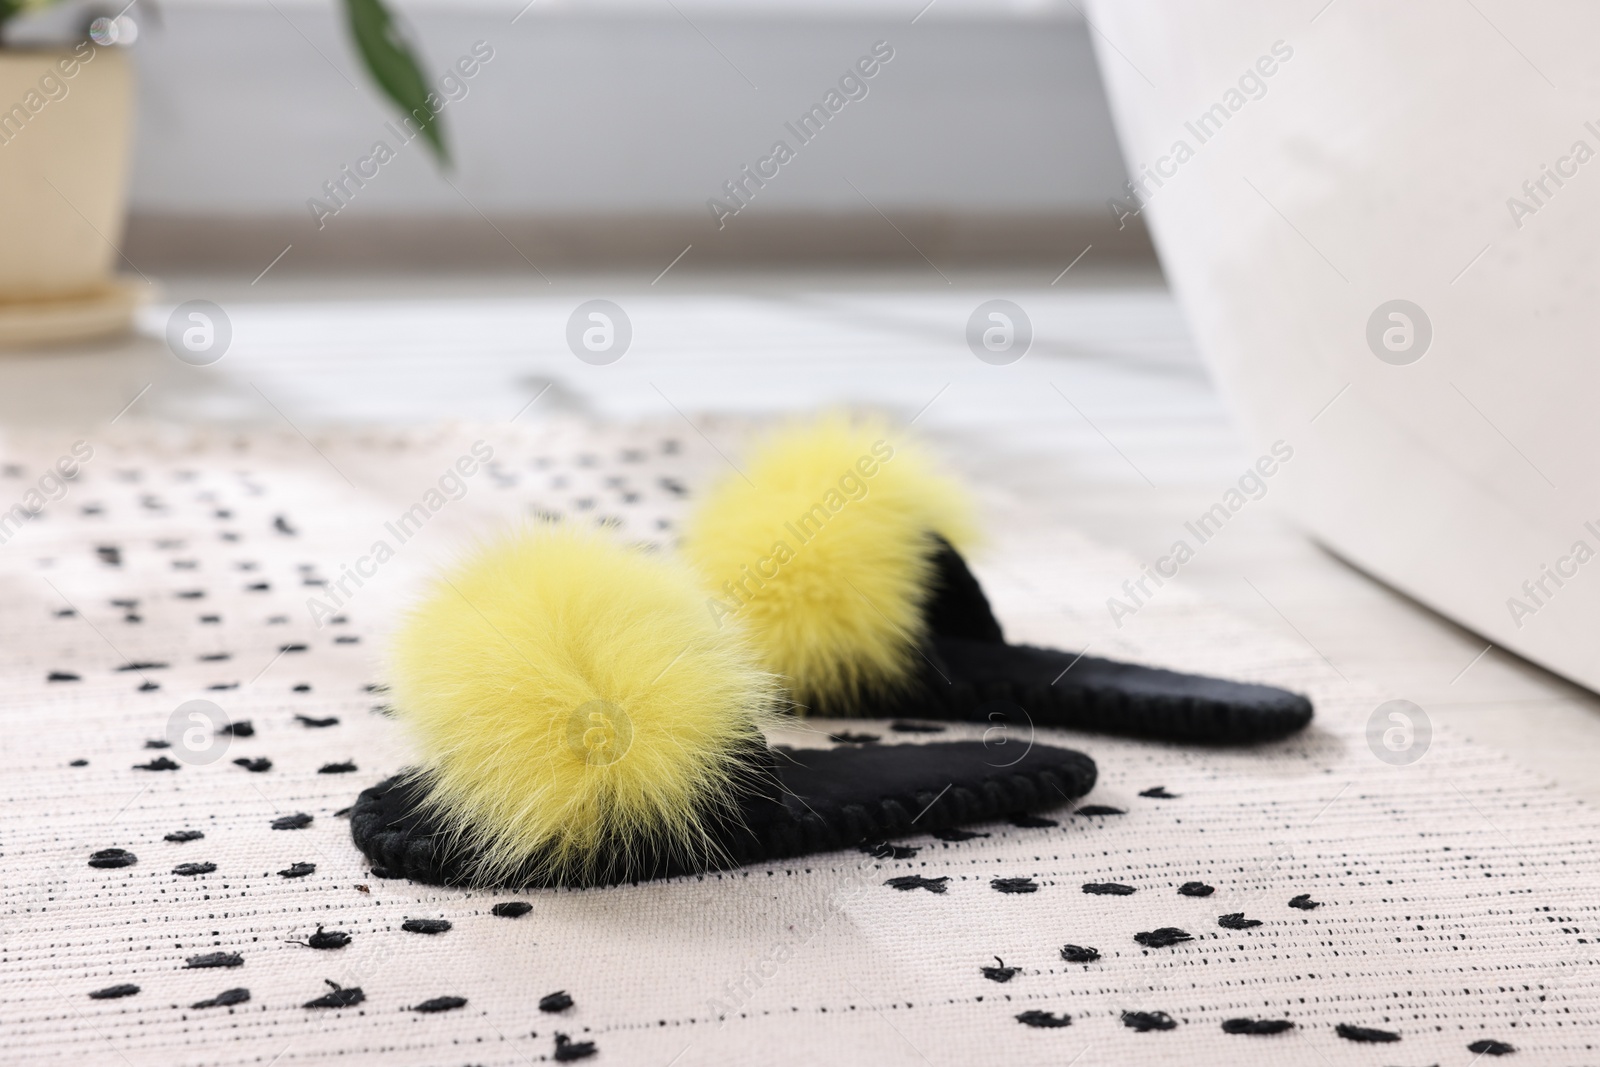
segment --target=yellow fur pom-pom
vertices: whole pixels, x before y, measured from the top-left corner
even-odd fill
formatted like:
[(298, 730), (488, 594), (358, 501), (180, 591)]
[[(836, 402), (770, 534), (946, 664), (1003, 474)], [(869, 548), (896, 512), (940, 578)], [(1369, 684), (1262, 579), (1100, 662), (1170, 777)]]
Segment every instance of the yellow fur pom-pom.
[(940, 474), (925, 452), (881, 423), (832, 416), (778, 432), (757, 449), (748, 466), (748, 479), (734, 475), (716, 485), (688, 521), (682, 548), (711, 591), (710, 612), (720, 623), (747, 623), (769, 669), (781, 677), (800, 706), (824, 703), (831, 712), (852, 712), (864, 698), (898, 689), (909, 679), (925, 628), (922, 611), (933, 575), (934, 534), (960, 547), (973, 539), (972, 505), (960, 485)]
[(394, 709), (422, 750), (427, 805), (478, 860), (478, 876), (492, 881), (531, 868), (560, 875), (579, 873), (602, 852), (627, 854), (638, 841), (685, 856), (708, 856), (707, 820), (731, 801), (752, 746), (764, 746), (762, 726), (772, 707), (774, 684), (737, 631), (714, 626), (692, 577), (649, 553), (616, 545), (603, 534), (545, 525), (486, 547), (439, 581), (403, 622), (393, 646), (391, 671)]

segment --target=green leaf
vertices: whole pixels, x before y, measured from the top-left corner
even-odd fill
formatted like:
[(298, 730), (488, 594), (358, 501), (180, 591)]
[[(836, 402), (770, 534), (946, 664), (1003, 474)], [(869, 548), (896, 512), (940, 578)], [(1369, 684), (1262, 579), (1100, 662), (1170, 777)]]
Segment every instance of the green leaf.
[[(3, 36), (3, 31), (7, 22), (25, 12), (41, 10), (52, 6), (60, 0), (0, 0), (0, 36)], [(5, 43), (0, 39), (0, 44)]]
[(441, 166), (448, 168), (451, 162), (443, 137), (440, 116), (433, 113), (426, 103), (431, 93), (415, 55), (390, 13), (380, 0), (344, 0), (351, 31), (367, 69), (384, 94), (408, 117), (419, 126)]

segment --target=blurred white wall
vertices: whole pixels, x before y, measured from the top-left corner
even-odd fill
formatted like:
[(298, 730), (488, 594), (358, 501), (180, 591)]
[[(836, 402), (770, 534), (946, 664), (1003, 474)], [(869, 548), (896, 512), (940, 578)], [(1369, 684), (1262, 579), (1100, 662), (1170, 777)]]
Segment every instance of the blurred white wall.
[[(443, 113), (458, 163), (454, 179), (480, 209), (503, 211), (701, 211), (723, 182), (767, 152), (784, 127), (821, 98), (876, 41), (888, 41), (895, 55), (813, 143), (757, 199), (770, 210), (852, 210), (862, 205), (846, 177), (882, 207), (1062, 210), (1097, 210), (1122, 180), (1122, 168), (1084, 25), (1072, 14), (931, 9), (912, 26), (919, 4), (864, 4), (857, 12), (713, 9), (657, 2), (611, 11), (536, 3), (512, 24), (524, 0), (501, 4), (404, 8), (431, 73), (439, 74), (483, 40), (495, 54)], [(367, 83), (333, 5), (166, 3), (135, 46), (143, 88), (133, 196), (136, 209), (234, 214), (294, 212), (344, 165), (365, 154), (393, 115)], [(413, 145), (360, 194), (370, 210), (472, 211)]]
[[(1125, 179), (1086, 26), (1069, 0), (611, 0), (611, 3), (398, 3), (431, 75), (438, 77), (479, 43), (494, 53), (443, 112), (456, 168), (442, 179), (419, 141), (402, 149), (351, 197), (349, 209), (314, 229), (318, 245), (410, 220), (608, 218), (709, 228), (709, 234), (814, 216), (1099, 221)], [(396, 117), (367, 81), (333, 0), (137, 0), (141, 81), (132, 204), (136, 235), (149, 243), (147, 220), (205, 219), (233, 234), (242, 220), (310, 223), (309, 200), (382, 141), (399, 144), (386, 124)], [(886, 41), (894, 55), (820, 135), (804, 147), (786, 130), (862, 58)], [(789, 141), (797, 156), (720, 232), (706, 203), (779, 140)]]

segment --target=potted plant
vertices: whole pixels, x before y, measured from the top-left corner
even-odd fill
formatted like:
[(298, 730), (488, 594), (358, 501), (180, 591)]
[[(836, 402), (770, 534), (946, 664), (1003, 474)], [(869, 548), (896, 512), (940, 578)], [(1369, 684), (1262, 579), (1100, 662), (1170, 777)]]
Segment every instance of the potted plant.
[[(53, 5), (58, 0), (0, 0), (0, 344), (23, 344), (88, 338), (126, 330), (148, 279), (130, 280), (118, 274), (132, 127), (133, 74), (123, 46), (132, 43), (138, 29), (126, 14), (93, 19), (76, 42), (56, 47), (20, 47), (7, 44), (7, 30), (18, 16)], [(441, 165), (449, 164), (439, 116), (427, 105), (431, 93), (414, 53), (382, 0), (343, 0), (347, 26), (367, 71), (383, 94), (415, 122)]]

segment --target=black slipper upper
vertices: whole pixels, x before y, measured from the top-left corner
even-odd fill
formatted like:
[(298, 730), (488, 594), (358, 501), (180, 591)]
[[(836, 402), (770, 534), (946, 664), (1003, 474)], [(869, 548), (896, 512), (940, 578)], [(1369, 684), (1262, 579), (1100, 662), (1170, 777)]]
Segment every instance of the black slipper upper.
[[(920, 647), (912, 683), (901, 690), (852, 707), (851, 714), (869, 717), (955, 719), (1095, 731), (1184, 742), (1245, 743), (1277, 739), (1302, 729), (1312, 719), (1312, 705), (1304, 696), (1271, 686), (1237, 682), (1024, 645), (1007, 645), (983, 590), (958, 552), (941, 538), (935, 538), (935, 579), (923, 611), (930, 637)], [(826, 716), (844, 712), (822, 703), (810, 712)]]

